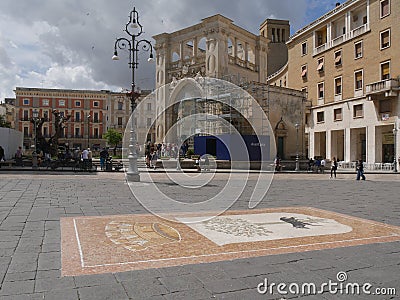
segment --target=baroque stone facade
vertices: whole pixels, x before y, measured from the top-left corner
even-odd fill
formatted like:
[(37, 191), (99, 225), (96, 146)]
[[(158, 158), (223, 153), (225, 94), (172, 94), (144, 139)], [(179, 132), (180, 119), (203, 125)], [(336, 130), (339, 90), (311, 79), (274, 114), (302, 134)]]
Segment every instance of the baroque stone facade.
[[(275, 87), (268, 88), (267, 77), (281, 68), (287, 61), (287, 48), (285, 43), (289, 38), (290, 30), (289, 21), (267, 19), (259, 26), (260, 34), (256, 35), (234, 24), (233, 21), (221, 15), (215, 15), (204, 19), (200, 23), (172, 33), (164, 33), (154, 36), (156, 53), (156, 91), (157, 107), (156, 140), (167, 142), (165, 138), (169, 129), (176, 124), (182, 114), (182, 108), (168, 106), (174, 101), (168, 98), (183, 92), (172, 90), (176, 88), (182, 89), (182, 85), (178, 84), (180, 79), (187, 78), (211, 77), (226, 80), (240, 86), (252, 95), (268, 115), (272, 128), (277, 128), (274, 133), (279, 132), (276, 142), (280, 144), (280, 155), (287, 158), (295, 156), (297, 151), (303, 152), (303, 147), (296, 145), (297, 134), (296, 123), (303, 129), (304, 117), (303, 113), (304, 101), (304, 95), (298, 91)], [(215, 105), (209, 101), (207, 109), (203, 107), (202, 112), (212, 112), (218, 116), (227, 115), (223, 108)], [(233, 120), (244, 126), (236, 125), (239, 132), (246, 134), (243, 120)], [(305, 140), (300, 130), (300, 142)], [(295, 114), (288, 112), (294, 108)], [(288, 106), (289, 101), (293, 106)], [(191, 134), (195, 134), (196, 128)]]

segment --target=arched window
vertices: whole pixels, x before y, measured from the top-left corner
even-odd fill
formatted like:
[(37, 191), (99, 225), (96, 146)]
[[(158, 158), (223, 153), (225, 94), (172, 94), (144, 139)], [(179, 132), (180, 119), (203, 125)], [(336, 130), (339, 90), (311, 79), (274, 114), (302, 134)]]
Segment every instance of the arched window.
[(255, 64), (255, 52), (253, 48), (249, 45), (248, 44), (247, 49), (248, 56), (247, 58), (248, 62)]
[(241, 41), (237, 41), (236, 47), (237, 51), (237, 56), (239, 59), (244, 60), (245, 58), (245, 50), (243, 45)]
[(184, 46), (184, 60), (190, 59), (193, 55), (193, 40), (190, 40), (186, 42)]
[(234, 46), (231, 39), (229, 38), (228, 37), (227, 46), (228, 55), (233, 56), (234, 56)]
[(173, 52), (172, 57), (171, 63), (172, 62), (176, 62), (180, 60), (180, 57), (178, 53), (177, 52)]
[(206, 38), (204, 37), (200, 39), (198, 43), (198, 54), (201, 55), (205, 55), (206, 51)]

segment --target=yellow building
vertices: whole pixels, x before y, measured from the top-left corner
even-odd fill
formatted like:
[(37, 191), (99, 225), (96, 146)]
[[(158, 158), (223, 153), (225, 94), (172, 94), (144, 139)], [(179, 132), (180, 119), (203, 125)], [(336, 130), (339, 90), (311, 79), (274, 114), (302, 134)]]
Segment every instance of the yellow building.
[(308, 152), (310, 157), (321, 156), (329, 159), (335, 157), (344, 162), (340, 165), (352, 167), (355, 160), (362, 159), (367, 162), (367, 169), (393, 169), (395, 157), (400, 155), (399, 114), (400, 109), (399, 102), (400, 48), (396, 46), (396, 39), (400, 34), (398, 23), (400, 16), (400, 0), (349, 0), (342, 4), (338, 3), (334, 9), (298, 31), (288, 39), (288, 64), (267, 79), (270, 83), (279, 84), (285, 77), (288, 87), (302, 90), (307, 92), (312, 105), (306, 116), (306, 133), (308, 137)]

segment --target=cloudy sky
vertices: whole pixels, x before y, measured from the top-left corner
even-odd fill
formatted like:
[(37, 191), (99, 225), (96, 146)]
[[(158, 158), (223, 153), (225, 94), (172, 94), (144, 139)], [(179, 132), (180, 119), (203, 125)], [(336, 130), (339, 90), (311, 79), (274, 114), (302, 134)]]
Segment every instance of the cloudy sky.
[[(135, 5), (139, 13), (145, 33), (143, 37), (149, 39), (154, 35), (164, 32), (172, 32), (197, 23), (203, 18), (219, 13), (233, 20), (235, 24), (257, 34), (259, 25), (267, 18), (289, 19), (291, 24), (292, 33), (333, 8), (336, 1), (332, 0), (207, 0), (200, 1), (192, 0), (139, 0), (134, 2), (126, 0), (0, 0), (0, 102), (6, 97), (15, 97), (13, 90), (18, 86), (23, 87), (83, 89), (105, 89), (116, 91), (130, 87), (130, 73), (124, 53), (120, 53), (121, 61), (111, 61), (115, 38), (126, 36), (123, 30), (129, 18), (129, 13)], [(137, 86), (143, 89), (154, 87), (154, 65), (147, 64), (148, 53), (141, 52), (142, 61), (137, 72)]]

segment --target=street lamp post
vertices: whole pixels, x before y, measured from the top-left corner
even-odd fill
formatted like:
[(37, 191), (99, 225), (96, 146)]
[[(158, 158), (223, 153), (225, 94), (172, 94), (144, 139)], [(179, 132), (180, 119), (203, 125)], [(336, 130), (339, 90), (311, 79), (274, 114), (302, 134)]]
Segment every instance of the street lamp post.
[(135, 91), (135, 70), (138, 66), (138, 57), (139, 47), (142, 43), (142, 50), (147, 51), (151, 50), (148, 61), (153, 62), (153, 47), (149, 41), (145, 39), (137, 40), (137, 39), (143, 32), (143, 28), (139, 21), (139, 15), (134, 6), (130, 14), (129, 20), (125, 27), (125, 32), (130, 36), (130, 40), (123, 37), (115, 40), (113, 60), (119, 60), (117, 49), (128, 50), (129, 54), (129, 66), (131, 69), (132, 80), (131, 85), (131, 92), (127, 94), (130, 98), (131, 110), (131, 125), (130, 129), (129, 152), (128, 156), (129, 164), (127, 172), (127, 181), (138, 182), (141, 180), (137, 166), (137, 157), (136, 146), (137, 142), (136, 133), (136, 129), (134, 119), (134, 112), (136, 108), (136, 99), (141, 95)]
[(181, 171), (181, 161), (180, 149), (182, 142), (182, 121), (183, 121), (181, 117), (179, 116), (178, 115), (177, 122), (177, 129), (179, 129), (179, 134), (177, 137), (178, 144), (177, 142), (178, 147), (177, 160), (177, 165), (176, 170)]
[(296, 132), (296, 162), (295, 171), (299, 171), (299, 149), (298, 151), (299, 145), (299, 138), (298, 133), (299, 135), (299, 130), (300, 124), (298, 123), (295, 124)]
[(91, 116), (89, 113), (87, 116), (87, 135), (88, 133), (87, 138), (87, 148), (90, 148), (90, 120)]
[(37, 109), (34, 109), (32, 113), (32, 119), (34, 123), (34, 150), (32, 154), (32, 167), (33, 169), (37, 169), (38, 168), (37, 149), (37, 122), (39, 119), (39, 113)]
[(398, 128), (397, 130), (397, 125), (395, 122), (393, 131), (394, 139), (394, 163), (393, 161), (394, 165), (394, 172), (398, 172), (397, 165), (397, 153), (396, 149), (397, 145), (397, 134)]

